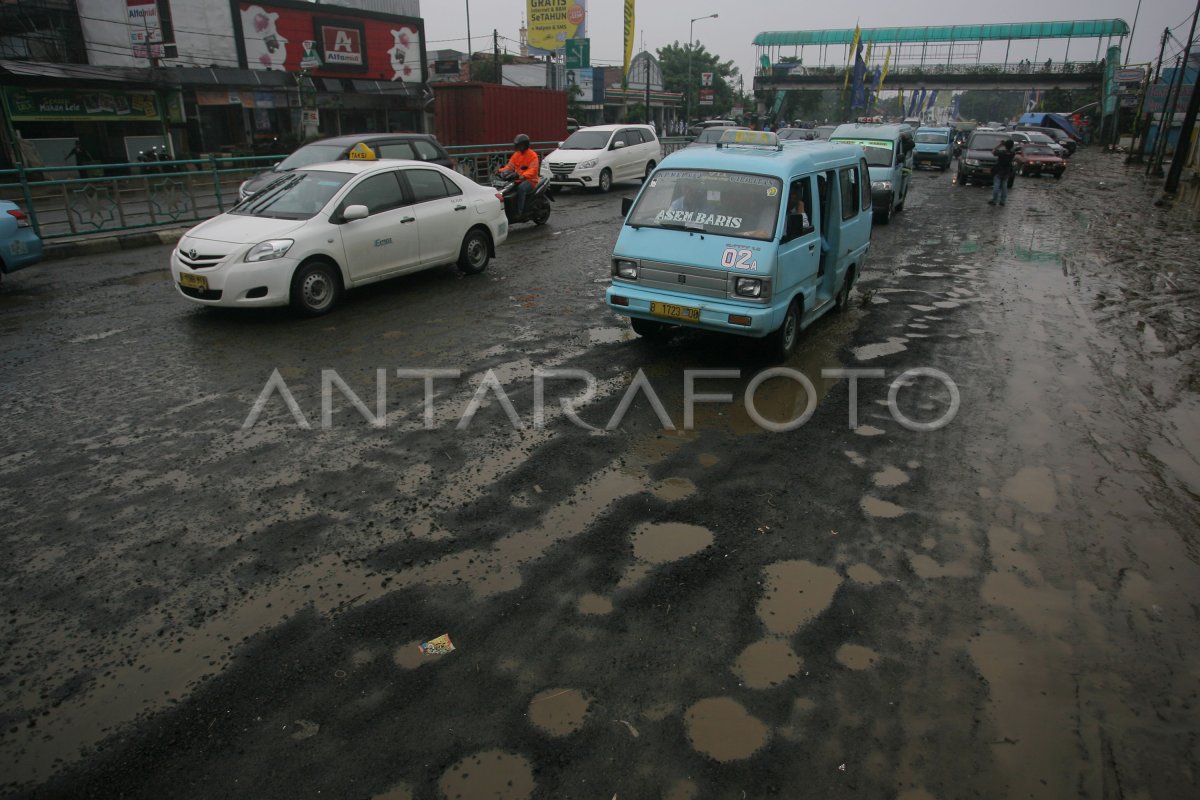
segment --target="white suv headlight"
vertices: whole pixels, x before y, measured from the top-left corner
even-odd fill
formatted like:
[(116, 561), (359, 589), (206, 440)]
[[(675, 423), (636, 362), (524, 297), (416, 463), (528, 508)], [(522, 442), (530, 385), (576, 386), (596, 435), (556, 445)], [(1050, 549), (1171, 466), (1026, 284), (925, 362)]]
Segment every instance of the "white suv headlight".
[(577, 166), (578, 169), (590, 169), (595, 168), (598, 164), (598, 159), (592, 159), (579, 163)]
[(872, 183), (872, 190), (883, 191), (892, 191), (892, 181), (876, 181)]
[(245, 262), (258, 262), (277, 259), (283, 257), (294, 243), (292, 239), (267, 240), (254, 246), (245, 257)]

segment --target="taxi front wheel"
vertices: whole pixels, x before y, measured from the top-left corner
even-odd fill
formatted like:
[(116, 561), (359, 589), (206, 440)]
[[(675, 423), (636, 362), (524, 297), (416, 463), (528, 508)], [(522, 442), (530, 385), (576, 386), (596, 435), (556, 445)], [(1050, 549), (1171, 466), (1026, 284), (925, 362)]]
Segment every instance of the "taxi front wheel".
[(488, 235), (479, 229), (475, 229), (468, 232), (463, 241), (460, 250), (460, 255), (457, 263), (460, 270), (465, 274), (477, 274), (484, 271), (490, 261), (490, 245)]
[(324, 261), (314, 261), (301, 266), (293, 276), (290, 293), (290, 304), (294, 311), (304, 316), (318, 316), (326, 313), (334, 307), (341, 295), (341, 281), (337, 268), (331, 263)]

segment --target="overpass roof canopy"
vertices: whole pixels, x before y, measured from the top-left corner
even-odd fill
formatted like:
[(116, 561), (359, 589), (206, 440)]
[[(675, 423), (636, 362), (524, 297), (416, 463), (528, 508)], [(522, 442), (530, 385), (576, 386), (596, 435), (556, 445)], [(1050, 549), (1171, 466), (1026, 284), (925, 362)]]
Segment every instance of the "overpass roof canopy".
[[(1050, 39), (1123, 37), (1129, 34), (1129, 25), (1122, 19), (1099, 20), (911, 27), (865, 28), (861, 32), (861, 41), (865, 43), (890, 44)], [(761, 46), (852, 45), (854, 40), (854, 28), (801, 31), (771, 31), (758, 33), (752, 44)]]

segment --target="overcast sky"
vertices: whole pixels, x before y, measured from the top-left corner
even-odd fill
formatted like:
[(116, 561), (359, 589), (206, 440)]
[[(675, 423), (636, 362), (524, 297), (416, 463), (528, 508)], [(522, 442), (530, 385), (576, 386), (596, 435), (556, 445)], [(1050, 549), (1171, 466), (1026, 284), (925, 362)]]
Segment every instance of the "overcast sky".
[[(951, 0), (924, 0), (918, 3), (897, 3), (892, 0), (861, 0), (856, 3), (782, 3), (778, 0), (637, 0), (636, 16), (638, 33), (634, 51), (640, 50), (643, 36), (648, 50), (688, 38), (689, 18), (718, 12), (720, 18), (695, 22), (695, 37), (710, 50), (734, 61), (746, 76), (752, 75), (756, 54), (751, 40), (761, 31), (836, 28), (873, 27), (1053, 21), (1068, 19), (1121, 18), (1133, 26), (1138, 0), (1090, 0), (1072, 3), (1051, 3), (1044, 0), (1008, 0), (992, 3)], [(519, 27), (527, 6), (525, 0), (421, 0), (429, 50), (445, 48), (467, 50), (467, 6), (470, 2), (470, 30), (474, 50), (490, 49), (493, 28), (512, 41), (500, 43), (515, 53)], [(1144, 0), (1134, 34), (1130, 63), (1155, 60), (1163, 29), (1187, 21), (1173, 32), (1179, 41), (1187, 38), (1191, 14), (1196, 7), (1194, 0)], [(588, 0), (592, 60), (595, 65), (621, 64), (623, 0)], [(1096, 41), (1073, 43), (1069, 60), (1090, 60), (1096, 56)], [(1043, 45), (1036, 54), (1039, 61), (1064, 58), (1066, 41)], [(1010, 59), (1034, 58), (1034, 44), (1012, 46)], [(982, 60), (1001, 62), (1005, 58), (1002, 45), (998, 52), (985, 52)], [(818, 63), (815, 50), (806, 49), (805, 63)], [(1167, 47), (1167, 56), (1181, 48), (1173, 40)], [(794, 11), (781, 13), (789, 4)]]

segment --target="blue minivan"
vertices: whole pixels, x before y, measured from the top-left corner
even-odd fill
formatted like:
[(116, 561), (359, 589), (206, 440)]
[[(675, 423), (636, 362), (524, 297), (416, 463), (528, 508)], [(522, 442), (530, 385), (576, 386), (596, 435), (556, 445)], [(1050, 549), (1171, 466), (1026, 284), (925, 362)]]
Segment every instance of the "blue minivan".
[(883, 224), (889, 223), (893, 213), (903, 210), (912, 179), (914, 141), (911, 127), (906, 124), (853, 123), (840, 125), (834, 132), (830, 141), (858, 145), (865, 151), (871, 177), (871, 188), (876, 219)]
[(948, 127), (924, 127), (917, 129), (915, 135), (915, 167), (926, 165), (934, 166), (945, 172), (950, 166), (954, 157), (954, 131)]
[(610, 309), (629, 318), (634, 331), (644, 337), (657, 337), (678, 326), (742, 335), (765, 341), (775, 357), (783, 359), (795, 348), (799, 332), (831, 309), (844, 309), (870, 246), (872, 201), (868, 167), (862, 148), (804, 140), (783, 144), (773, 132), (728, 131), (716, 148), (691, 148), (672, 153), (645, 181), (636, 199), (623, 201), (625, 219), (612, 255), (612, 284), (605, 296)]

